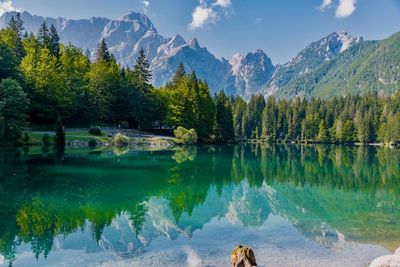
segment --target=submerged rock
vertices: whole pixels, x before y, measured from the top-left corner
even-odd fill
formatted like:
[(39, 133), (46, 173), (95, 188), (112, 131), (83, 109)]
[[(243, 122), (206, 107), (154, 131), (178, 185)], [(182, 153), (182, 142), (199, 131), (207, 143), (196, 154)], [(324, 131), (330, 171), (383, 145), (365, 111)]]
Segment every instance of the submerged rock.
[(248, 267), (257, 266), (257, 265), (254, 253), (252, 249), (248, 247), (240, 245), (239, 245), (232, 251), (231, 258), (231, 267)]

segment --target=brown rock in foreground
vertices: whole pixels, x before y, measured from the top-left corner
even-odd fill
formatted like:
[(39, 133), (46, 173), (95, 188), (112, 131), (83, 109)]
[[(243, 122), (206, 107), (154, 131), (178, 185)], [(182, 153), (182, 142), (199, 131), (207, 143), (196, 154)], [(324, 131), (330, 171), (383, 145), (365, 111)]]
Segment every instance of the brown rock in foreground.
[(257, 265), (254, 253), (252, 249), (248, 247), (240, 245), (239, 245), (232, 251), (231, 258), (231, 267), (248, 267), (257, 266)]

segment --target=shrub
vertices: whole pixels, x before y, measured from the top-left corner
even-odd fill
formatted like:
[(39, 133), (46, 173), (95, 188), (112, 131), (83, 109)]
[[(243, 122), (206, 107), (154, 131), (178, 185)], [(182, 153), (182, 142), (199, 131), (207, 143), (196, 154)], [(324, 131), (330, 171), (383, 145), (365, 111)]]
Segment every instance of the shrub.
[(91, 128), (90, 126), (89, 132), (88, 130), (89, 134), (96, 136), (101, 136), (102, 134), (101, 128), (97, 126), (92, 126)]
[(126, 136), (120, 133), (118, 133), (114, 136), (113, 140), (114, 138), (113, 142), (114, 140), (114, 145), (118, 147), (126, 146), (128, 145), (130, 140), (129, 137)]
[(176, 140), (177, 143), (185, 145), (192, 145), (197, 143), (198, 136), (197, 135), (196, 131), (193, 129), (188, 130), (183, 127), (178, 127), (174, 132), (174, 133)]

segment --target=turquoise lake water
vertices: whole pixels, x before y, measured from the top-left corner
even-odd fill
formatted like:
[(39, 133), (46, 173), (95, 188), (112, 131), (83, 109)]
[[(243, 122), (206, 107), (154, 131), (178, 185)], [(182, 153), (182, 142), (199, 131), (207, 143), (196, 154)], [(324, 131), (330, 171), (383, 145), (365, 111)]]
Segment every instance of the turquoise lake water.
[(268, 146), (242, 145), (237, 146), (210, 146), (181, 148), (169, 151), (94, 151), (87, 149), (68, 149), (62, 156), (38, 148), (27, 151), (0, 150), (0, 266), (134, 266), (230, 266), (230, 251), (239, 243), (253, 247), (259, 266), (367, 266), (376, 257), (391, 253), (400, 245), (400, 149), (324, 146)]

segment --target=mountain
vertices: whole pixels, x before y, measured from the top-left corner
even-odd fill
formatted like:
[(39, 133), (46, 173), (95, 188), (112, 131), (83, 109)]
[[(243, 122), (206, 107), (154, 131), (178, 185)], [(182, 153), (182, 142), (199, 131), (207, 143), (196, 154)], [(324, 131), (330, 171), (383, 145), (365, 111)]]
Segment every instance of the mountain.
[[(164, 37), (158, 33), (151, 21), (143, 14), (131, 12), (114, 20), (103, 18), (96, 18), (77, 20), (70, 20), (63, 18), (48, 18), (32, 15), (27, 12), (22, 12), (21, 17), (24, 22), (24, 26), (27, 32), (37, 32), (40, 25), (45, 21), (49, 25), (54, 24), (61, 38), (64, 43), (71, 43), (85, 50), (89, 50), (93, 57), (98, 43), (103, 37), (106, 41), (110, 50), (121, 65), (126, 66), (133, 66), (141, 48), (143, 48), (150, 62), (153, 75), (153, 84), (158, 87), (167, 83), (173, 76), (180, 62), (184, 63), (187, 72), (196, 71), (198, 77), (207, 81), (213, 93), (217, 92), (222, 89), (227, 93), (233, 95), (241, 95), (248, 99), (253, 92), (252, 88), (260, 88), (269, 78), (274, 68), (269, 58), (260, 50), (245, 56), (235, 67), (235, 71), (229, 60), (223, 59), (218, 59), (205, 48), (201, 47), (197, 39), (185, 40), (180, 34), (170, 38)], [(0, 16), (0, 28), (7, 27), (8, 22), (15, 12), (8, 12)]]
[(270, 80), (275, 70), (275, 66), (273, 65), (270, 58), (261, 50), (257, 50), (257, 51), (253, 53), (249, 53), (245, 56), (238, 54), (233, 57), (229, 62), (232, 67), (232, 73), (235, 78), (235, 86), (237, 89), (237, 94), (249, 98), (252, 94), (261, 90)]
[(277, 66), (276, 70), (271, 80), (269, 81), (264, 93), (267, 95), (271, 95), (277, 92), (291, 81), (299, 78), (305, 75), (324, 63), (333, 60), (338, 56), (353, 46), (363, 41), (362, 37), (354, 37), (345, 32), (335, 32), (324, 38), (309, 45), (296, 56), (287, 63), (286, 64)]
[(336, 96), (343, 96), (349, 94), (363, 94), (369, 92), (378, 92), (381, 94), (391, 94), (400, 90), (400, 33), (397, 33), (386, 39), (379, 41), (360, 41), (333, 59), (325, 62), (304, 74), (293, 78), (277, 90), (275, 95), (281, 98), (291, 98), (295, 96), (330, 98)]
[[(61, 38), (64, 43), (71, 43), (85, 50), (89, 50), (93, 56), (98, 43), (103, 38), (107, 41), (110, 50), (121, 65), (126, 66), (134, 65), (138, 52), (143, 48), (149, 60), (153, 76), (153, 84), (157, 87), (165, 85), (173, 76), (179, 64), (183, 63), (187, 72), (195, 71), (198, 77), (206, 81), (209, 85), (213, 94), (222, 89), (228, 94), (241, 96), (247, 100), (254, 94), (263, 94), (267, 97), (273, 95), (279, 98), (291, 98), (296, 96), (311, 97), (328, 97), (361, 93), (377, 90), (383, 93), (391, 93), (400, 89), (400, 59), (399, 52), (400, 42), (399, 33), (387, 39), (380, 41), (366, 41), (360, 36), (355, 37), (345, 32), (335, 32), (309, 45), (286, 64), (274, 66), (268, 56), (261, 50), (242, 55), (238, 54), (229, 60), (216, 58), (207, 48), (201, 46), (196, 38), (187, 41), (181, 36), (165, 37), (159, 34), (149, 18), (143, 14), (132, 12), (113, 20), (105, 18), (96, 18), (77, 20), (70, 20), (63, 18), (46, 18), (23, 12), (21, 16), (27, 31), (36, 33), (40, 25), (44, 20), (48, 25), (54, 24)], [(0, 16), (0, 28), (6, 27), (9, 20), (16, 12), (8, 12)]]

